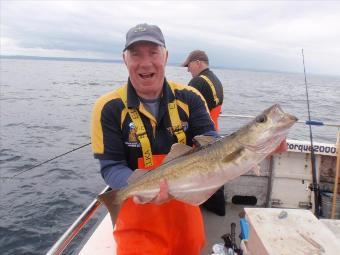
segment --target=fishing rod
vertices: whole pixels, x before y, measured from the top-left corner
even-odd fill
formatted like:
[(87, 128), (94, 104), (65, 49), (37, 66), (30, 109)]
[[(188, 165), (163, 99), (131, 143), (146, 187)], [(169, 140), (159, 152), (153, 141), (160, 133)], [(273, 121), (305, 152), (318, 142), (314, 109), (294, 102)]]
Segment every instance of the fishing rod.
[(0, 177), (2, 179), (13, 179), (18, 176), (24, 173), (34, 169), (38, 167), (54, 160), (61, 157), (73, 152), (87, 146), (91, 144), (92, 143), (87, 143), (64, 153), (54, 157), (46, 160), (31, 167), (27, 169), (25, 169), (17, 173), (10, 177)]
[(309, 125), (309, 129), (311, 148), (311, 156), (312, 176), (312, 184), (309, 185), (310, 190), (314, 192), (314, 213), (317, 218), (321, 217), (320, 216), (320, 192), (319, 185), (317, 180), (317, 176), (315, 160), (315, 156), (313, 142), (313, 137), (311, 125), (310, 106), (309, 102), (309, 98), (307, 82), (305, 66), (304, 53), (303, 48), (302, 50), (302, 56), (304, 72), (304, 80), (306, 92), (307, 103), (308, 117)]

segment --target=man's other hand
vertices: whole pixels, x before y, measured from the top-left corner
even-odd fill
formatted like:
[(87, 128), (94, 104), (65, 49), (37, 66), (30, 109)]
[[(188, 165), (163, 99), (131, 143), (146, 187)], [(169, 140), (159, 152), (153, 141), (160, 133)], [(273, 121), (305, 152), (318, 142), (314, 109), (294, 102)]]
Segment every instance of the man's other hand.
[(288, 147), (286, 140), (285, 138), (279, 145), (272, 153), (273, 154), (278, 153), (282, 153), (286, 151), (287, 151)]
[[(169, 191), (168, 186), (167, 180), (165, 179), (161, 179), (160, 182), (160, 190), (156, 197), (149, 202), (150, 203), (157, 204), (159, 205), (167, 202), (173, 198), (168, 192)], [(133, 201), (137, 204), (142, 204), (142, 202), (139, 198), (138, 196), (134, 196), (133, 199)]]

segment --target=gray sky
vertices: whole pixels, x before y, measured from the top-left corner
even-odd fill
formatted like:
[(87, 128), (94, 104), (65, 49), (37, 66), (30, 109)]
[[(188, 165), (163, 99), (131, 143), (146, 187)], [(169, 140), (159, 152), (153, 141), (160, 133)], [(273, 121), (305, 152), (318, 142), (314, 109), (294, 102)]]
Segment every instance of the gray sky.
[(52, 57), (68, 57), (120, 59), (125, 40), (125, 34), (129, 28), (139, 23), (157, 24), (163, 31), (169, 53), (169, 63), (182, 63), (191, 50), (202, 49), (209, 54), (211, 65), (230, 68), (243, 68), (299, 72), (303, 72), (301, 51), (304, 47), (307, 72), (321, 74), (340, 75), (340, 1), (84, 1), (1, 1), (1, 55), (28, 55)]

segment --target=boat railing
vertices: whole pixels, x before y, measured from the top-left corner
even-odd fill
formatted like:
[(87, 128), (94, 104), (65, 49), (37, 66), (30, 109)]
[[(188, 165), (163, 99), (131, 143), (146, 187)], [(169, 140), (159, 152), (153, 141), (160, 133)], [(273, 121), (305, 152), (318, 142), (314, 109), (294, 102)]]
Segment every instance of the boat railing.
[[(309, 125), (324, 126), (331, 127), (335, 127), (340, 128), (340, 124), (332, 123), (327, 123), (320, 121), (316, 120), (306, 121), (302, 121), (298, 120), (297, 123)], [(244, 119), (244, 118), (248, 119), (252, 119), (256, 117), (256, 116), (247, 115), (243, 115), (227, 114), (220, 114), (220, 117), (225, 118), (235, 118)]]
[[(47, 255), (57, 255), (62, 254), (62, 252), (66, 249), (69, 244), (78, 234), (86, 224), (91, 218), (97, 209), (100, 207), (101, 203), (96, 199), (92, 201), (92, 202), (83, 212), (76, 220), (67, 230), (58, 240), (47, 253)], [(99, 194), (101, 194), (109, 190), (110, 189), (107, 185), (104, 190)]]

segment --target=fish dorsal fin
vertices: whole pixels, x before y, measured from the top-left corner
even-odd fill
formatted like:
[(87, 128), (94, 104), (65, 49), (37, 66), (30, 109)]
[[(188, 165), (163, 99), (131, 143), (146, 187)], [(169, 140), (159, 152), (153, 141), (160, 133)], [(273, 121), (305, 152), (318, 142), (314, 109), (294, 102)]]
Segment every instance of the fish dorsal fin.
[(193, 148), (187, 145), (180, 143), (174, 143), (171, 148), (169, 153), (168, 154), (165, 158), (163, 162), (163, 164), (168, 162), (187, 153), (193, 149)]
[(243, 154), (244, 150), (244, 147), (239, 147), (239, 148), (235, 150), (229, 154), (224, 157), (222, 161), (222, 162), (226, 163), (230, 162), (235, 159), (239, 157)]
[(141, 169), (135, 169), (128, 179), (127, 182), (129, 184), (133, 183), (140, 179), (145, 175), (149, 172), (148, 171)]
[(198, 135), (199, 136), (195, 136), (193, 139), (195, 143), (195, 145), (199, 145), (200, 147), (210, 143), (215, 140), (216, 140), (216, 138), (212, 136)]

